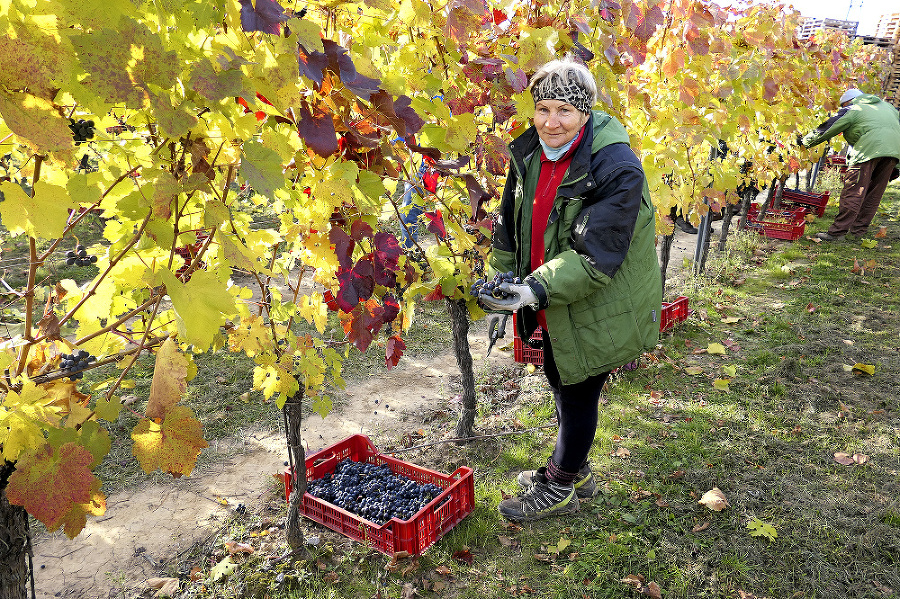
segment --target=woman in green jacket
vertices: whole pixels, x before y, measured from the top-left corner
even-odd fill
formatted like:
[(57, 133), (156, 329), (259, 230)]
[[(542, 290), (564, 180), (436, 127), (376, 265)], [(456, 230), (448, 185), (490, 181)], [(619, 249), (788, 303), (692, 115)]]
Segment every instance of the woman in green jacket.
[(510, 144), (511, 164), (493, 233), (490, 267), (496, 272), (512, 272), (524, 282), (501, 284), (508, 297), (481, 296), (481, 305), (493, 313), (517, 311), (518, 335), (527, 341), (539, 325), (542, 329), (544, 369), (554, 395), (559, 426), (556, 445), (545, 466), (518, 474), (522, 495), (500, 502), (500, 512), (513, 521), (526, 521), (578, 511), (579, 500), (595, 496), (597, 486), (587, 458), (597, 428), (599, 396), (611, 370), (638, 358), (643, 352), (654, 348), (658, 339), (661, 302), (661, 278), (655, 248), (655, 217), (641, 163), (630, 147), (625, 127), (608, 114), (591, 110), (597, 98), (597, 86), (588, 68), (569, 59), (547, 63), (532, 77), (529, 88), (535, 103), (534, 125)]

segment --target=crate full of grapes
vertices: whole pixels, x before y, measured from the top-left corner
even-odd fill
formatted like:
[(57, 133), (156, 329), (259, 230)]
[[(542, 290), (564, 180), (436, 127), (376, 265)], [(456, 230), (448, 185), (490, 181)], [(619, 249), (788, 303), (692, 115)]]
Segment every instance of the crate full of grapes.
[[(350, 538), (389, 555), (402, 551), (415, 555), (420, 554), (474, 510), (474, 492), (473, 469), (461, 466), (449, 476), (414, 465), (378, 451), (366, 436), (358, 434), (312, 454), (306, 460), (307, 491), (304, 495), (300, 509), (302, 515)], [(292, 473), (289, 468), (285, 473), (285, 498), (289, 499), (292, 488)]]

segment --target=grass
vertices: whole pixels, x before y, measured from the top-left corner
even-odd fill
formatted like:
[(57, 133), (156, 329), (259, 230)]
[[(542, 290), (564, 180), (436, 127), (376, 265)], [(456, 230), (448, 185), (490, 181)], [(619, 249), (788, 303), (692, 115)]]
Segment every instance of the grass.
[[(517, 525), (502, 520), (495, 507), (505, 494), (514, 493), (516, 472), (540, 465), (553, 448), (555, 428), (455, 445), (439, 445), (405, 455), (407, 461), (445, 473), (464, 463), (475, 470), (475, 510), (421, 556), (393, 560), (304, 519), (305, 534), (320, 539), (303, 557), (277, 560), (286, 548), (282, 533), (261, 534), (285, 516), (284, 500), (274, 483), (264, 513), (235, 514), (220, 535), (168, 565), (169, 573), (185, 580), (180, 597), (362, 598), (435, 597), (494, 599), (513, 597), (616, 599), (646, 596), (625, 578), (634, 575), (660, 586), (663, 598), (891, 598), (900, 594), (900, 356), (900, 276), (900, 187), (890, 186), (872, 233), (885, 226), (887, 235), (870, 248), (859, 241), (816, 243), (811, 236), (831, 223), (836, 207), (808, 226), (805, 236), (796, 242), (770, 241), (758, 236), (734, 235), (725, 253), (712, 252), (707, 273), (688, 282), (692, 318), (664, 336), (636, 371), (616, 374), (605, 393), (591, 458), (602, 492), (574, 517)], [(248, 421), (277, 430), (280, 416), (271, 403), (240, 400), (250, 386), (251, 361), (225, 353), (198, 357), (198, 372), (186, 400), (205, 425), (208, 438), (229, 439)], [(529, 429), (552, 421), (553, 407), (543, 373), (514, 364), (491, 371), (476, 365), (479, 409), (476, 427), (482, 433)], [(452, 344), (444, 305), (426, 303), (407, 338), (409, 356), (431, 357)], [(110, 490), (147, 479), (131, 462), (128, 438), (133, 415), (124, 412), (111, 428), (114, 449), (100, 473)], [(248, 542), (260, 551), (234, 557), (240, 568), (220, 581), (186, 581), (194, 565), (204, 573), (225, 556), (225, 540)], [(379, 350), (362, 355), (352, 351), (345, 364), (349, 383), (375, 373), (391, 383)], [(730, 506), (716, 513), (697, 503), (713, 486), (724, 492)], [(139, 364), (134, 395), (145, 395), (153, 369), (150, 360)], [(746, 525), (755, 519), (773, 527), (778, 537), (753, 536)], [(868, 456), (864, 465), (842, 466), (833, 459), (836, 452)], [(875, 365), (874, 376), (851, 370), (857, 363)], [(710, 342), (726, 346), (725, 356), (707, 353)], [(454, 421), (436, 425), (435, 436), (452, 431)], [(729, 379), (727, 392), (714, 388), (715, 379)], [(393, 439), (372, 438), (379, 448), (393, 443)], [(861, 273), (853, 267), (874, 260)]]

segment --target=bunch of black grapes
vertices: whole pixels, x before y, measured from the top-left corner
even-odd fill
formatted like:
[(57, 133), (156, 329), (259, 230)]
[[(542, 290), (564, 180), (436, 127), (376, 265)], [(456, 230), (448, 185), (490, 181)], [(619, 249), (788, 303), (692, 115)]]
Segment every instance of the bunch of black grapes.
[(89, 256), (86, 249), (83, 245), (78, 245), (74, 251), (70, 250), (66, 253), (66, 263), (69, 267), (73, 265), (80, 266), (86, 266), (97, 262), (97, 256)]
[(477, 280), (472, 286), (470, 290), (471, 295), (477, 298), (483, 295), (489, 295), (499, 299), (505, 299), (511, 295), (498, 288), (501, 283), (522, 284), (520, 277), (514, 276), (512, 271), (504, 273), (498, 273), (489, 282), (482, 278)]
[(307, 492), (314, 496), (381, 526), (392, 518), (408, 520), (443, 491), (442, 487), (429, 483), (423, 484), (395, 475), (387, 464), (379, 465), (354, 461), (347, 458), (338, 463), (333, 473), (309, 482)]
[(90, 363), (96, 361), (96, 358), (86, 351), (82, 349), (77, 349), (71, 354), (61, 354), (62, 359), (60, 365), (61, 370), (70, 373), (69, 378), (74, 381), (83, 377), (83, 370), (87, 368)]
[(77, 122), (72, 119), (70, 119), (69, 127), (72, 132), (76, 145), (79, 145), (94, 137), (94, 121), (90, 120), (86, 121), (80, 118)]

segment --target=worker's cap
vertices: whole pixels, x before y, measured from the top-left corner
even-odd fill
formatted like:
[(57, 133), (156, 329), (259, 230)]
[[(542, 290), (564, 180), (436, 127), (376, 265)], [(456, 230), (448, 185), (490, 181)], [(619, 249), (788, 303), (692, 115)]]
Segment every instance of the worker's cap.
[(864, 94), (862, 91), (856, 88), (851, 88), (846, 91), (840, 98), (839, 103), (841, 105), (858, 97)]

